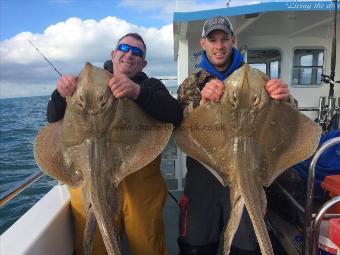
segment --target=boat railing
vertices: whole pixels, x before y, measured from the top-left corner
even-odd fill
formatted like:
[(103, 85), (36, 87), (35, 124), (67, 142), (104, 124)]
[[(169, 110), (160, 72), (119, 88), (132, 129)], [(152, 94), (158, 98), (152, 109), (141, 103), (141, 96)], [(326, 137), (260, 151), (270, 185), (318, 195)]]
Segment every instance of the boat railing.
[(0, 207), (4, 206), (4, 205), (16, 196), (23, 191), (32, 184), (46, 174), (41, 171), (37, 171), (29, 176), (23, 180), (19, 182), (11, 188), (1, 194), (0, 195)]
[[(318, 244), (319, 240), (320, 231), (321, 221), (325, 218), (324, 216), (326, 213), (326, 211), (337, 203), (340, 203), (340, 196), (336, 196), (324, 204), (319, 210), (314, 220), (313, 229), (313, 241), (311, 249), (312, 249), (311, 254), (314, 255), (319, 254), (318, 252), (319, 248), (317, 244)], [(338, 216), (339, 218), (340, 216), (340, 215)]]
[[(314, 188), (315, 170), (316, 164), (322, 153), (331, 147), (337, 144), (340, 144), (340, 137), (336, 137), (331, 139), (327, 141), (317, 150), (312, 159), (309, 166), (308, 176), (307, 183), (307, 191), (305, 205), (305, 213), (304, 236), (304, 241), (303, 254), (308, 255), (313, 254), (312, 248), (317, 244), (317, 239), (313, 239), (313, 216), (312, 212), (314, 196)], [(340, 217), (340, 215), (336, 215), (333, 217)], [(322, 215), (326, 214), (322, 210)]]
[(178, 81), (177, 76), (161, 76), (156, 78), (163, 82), (170, 93), (170, 94), (174, 96), (177, 95), (178, 83)]
[(285, 196), (298, 211), (305, 216), (304, 229), (304, 240), (303, 253), (301, 254), (308, 255), (314, 255), (318, 249), (319, 227), (320, 229), (321, 220), (326, 219), (336, 218), (340, 218), (340, 214), (326, 213), (327, 209), (336, 203), (340, 202), (340, 196), (335, 197), (332, 199), (326, 202), (316, 214), (312, 212), (314, 197), (314, 190), (315, 170), (316, 164), (322, 153), (331, 147), (337, 144), (340, 144), (340, 137), (336, 137), (329, 140), (324, 143), (315, 153), (313, 157), (309, 166), (307, 184), (307, 189), (305, 201), (305, 205), (304, 209), (287, 190), (279, 184), (279, 182), (275, 181), (275, 184)]

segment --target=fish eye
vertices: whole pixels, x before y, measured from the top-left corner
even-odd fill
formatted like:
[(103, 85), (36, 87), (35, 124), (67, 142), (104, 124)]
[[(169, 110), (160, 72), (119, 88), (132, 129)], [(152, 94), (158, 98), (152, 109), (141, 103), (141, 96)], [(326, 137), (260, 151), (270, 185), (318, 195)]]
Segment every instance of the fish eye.
[(254, 107), (255, 106), (257, 106), (260, 100), (260, 99), (257, 93), (255, 93), (252, 99)]
[(235, 91), (236, 90), (233, 90), (232, 103), (233, 107), (236, 108), (237, 107), (238, 99), (237, 95)]
[(78, 100), (77, 105), (82, 109), (86, 108), (85, 107), (85, 101), (83, 97), (82, 96), (81, 94), (79, 97), (79, 102)]
[(100, 107), (102, 108), (106, 105), (107, 101), (105, 97), (102, 95), (100, 96), (99, 97)]

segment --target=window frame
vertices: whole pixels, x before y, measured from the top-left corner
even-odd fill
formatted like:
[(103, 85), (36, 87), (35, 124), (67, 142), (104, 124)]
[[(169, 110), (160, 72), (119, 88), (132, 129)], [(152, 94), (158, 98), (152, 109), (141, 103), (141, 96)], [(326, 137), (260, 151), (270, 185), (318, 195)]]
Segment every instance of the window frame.
[[(266, 47), (262, 48), (247, 48), (246, 51), (248, 55), (249, 53), (249, 51), (277, 51), (278, 54), (276, 58), (269, 59), (269, 58), (264, 61), (254, 61), (253, 63), (249, 63), (249, 59), (248, 58), (246, 62), (249, 64), (266, 64), (266, 75), (272, 79), (276, 79), (274, 78), (281, 79), (282, 77), (282, 60), (283, 58), (282, 49), (277, 47)], [(278, 77), (273, 77), (275, 78), (270, 77), (271, 73), (271, 63), (277, 61), (278, 61)]]
[[(324, 83), (317, 84), (313, 83), (317, 78), (317, 72), (318, 68), (322, 67), (322, 75), (325, 71), (326, 67), (326, 54), (327, 52), (325, 47), (321, 46), (300, 46), (292, 48), (291, 68), (290, 79), (290, 86), (297, 88), (318, 88), (324, 85), (322, 84)], [(322, 66), (314, 65), (313, 64), (308, 66), (302, 66), (300, 61), (300, 66), (294, 65), (295, 53), (296, 50), (306, 50), (304, 51), (312, 50), (322, 50), (323, 52), (323, 61)], [(316, 68), (316, 72), (314, 81), (312, 80), (312, 84), (306, 84), (296, 83), (298, 84), (293, 83), (294, 75), (294, 71), (298, 68), (303, 68), (310, 69), (312, 70), (311, 75), (311, 79), (314, 79), (313, 78), (313, 68)], [(317, 61), (317, 58), (315, 61), (313, 56), (312, 62)]]

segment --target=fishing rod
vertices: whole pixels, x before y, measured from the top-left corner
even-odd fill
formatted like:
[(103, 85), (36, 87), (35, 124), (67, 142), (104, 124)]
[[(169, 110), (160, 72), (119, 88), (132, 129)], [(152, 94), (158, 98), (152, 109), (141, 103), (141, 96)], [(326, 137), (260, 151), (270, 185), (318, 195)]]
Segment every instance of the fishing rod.
[(334, 9), (334, 14), (333, 29), (332, 48), (331, 67), (330, 79), (334, 82), (332, 83), (330, 83), (330, 87), (329, 96), (332, 97), (334, 96), (335, 71), (336, 61), (336, 35), (337, 17), (337, 0), (333, 0), (335, 6)]
[(47, 59), (35, 45), (30, 41), (28, 41), (32, 46), (33, 47), (37, 50), (35, 51), (38, 51), (41, 56), (48, 62), (59, 75), (62, 76), (62, 75), (52, 63)]
[(336, 37), (337, 17), (337, 7), (338, 1), (336, 0), (332, 0), (332, 1), (334, 4), (334, 9), (333, 28), (332, 46), (331, 59), (331, 70), (330, 75), (321, 74), (322, 80), (322, 82), (330, 84), (329, 95), (329, 97), (334, 97), (334, 84), (336, 83), (340, 83), (339, 81), (335, 81), (335, 76), (336, 56)]
[[(334, 5), (333, 31), (332, 41), (331, 56), (331, 62), (330, 75), (321, 74), (321, 82), (329, 85), (328, 105), (325, 104), (326, 100), (326, 97), (320, 97), (319, 102), (319, 108), (318, 119), (324, 133), (330, 131), (334, 125), (339, 126), (339, 122), (340, 108), (336, 106), (336, 99), (334, 96), (334, 86), (336, 83), (340, 83), (340, 81), (335, 81), (336, 54), (336, 36), (338, 0), (331, 0)], [(338, 99), (340, 104), (340, 99)]]

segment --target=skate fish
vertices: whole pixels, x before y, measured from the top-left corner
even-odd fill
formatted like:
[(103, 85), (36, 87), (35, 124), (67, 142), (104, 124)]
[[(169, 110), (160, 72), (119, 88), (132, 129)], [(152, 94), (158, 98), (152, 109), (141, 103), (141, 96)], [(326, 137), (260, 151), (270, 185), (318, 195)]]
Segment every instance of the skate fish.
[(120, 207), (119, 183), (127, 176), (148, 164), (160, 154), (169, 140), (172, 130), (172, 125), (158, 122), (147, 115), (132, 101), (126, 98), (120, 99), (115, 99), (107, 85), (112, 75), (104, 70), (87, 63), (78, 76), (77, 87), (73, 95), (67, 98), (67, 105), (64, 118), (57, 122), (47, 125), (41, 129), (36, 138), (34, 152), (36, 161), (43, 171), (60, 181), (72, 187), (82, 186), (84, 205), (87, 215), (84, 237), (84, 254), (92, 254), (92, 241), (94, 237), (95, 225), (97, 223), (109, 255), (121, 255), (117, 238), (117, 230), (113, 220), (119, 215)]
[(229, 254), (230, 247), (235, 233), (238, 227), (244, 206), (248, 211), (261, 251), (263, 255), (274, 254), (263, 217), (266, 211), (266, 198), (263, 186), (268, 187), (278, 175), (291, 166), (310, 157), (318, 146), (321, 130), (318, 125), (294, 108), (290, 103), (277, 101), (269, 98), (264, 88), (268, 78), (262, 73), (246, 64), (231, 75), (224, 82), (225, 90), (220, 103), (209, 102), (196, 108), (186, 116), (180, 127), (175, 130), (175, 141), (182, 151), (207, 166), (209, 170), (221, 181), (224, 186), (228, 185), (230, 189), (231, 210), (224, 236), (224, 254)]

